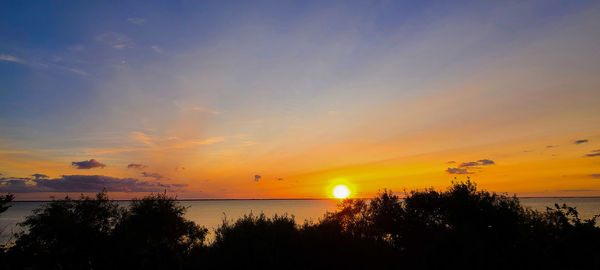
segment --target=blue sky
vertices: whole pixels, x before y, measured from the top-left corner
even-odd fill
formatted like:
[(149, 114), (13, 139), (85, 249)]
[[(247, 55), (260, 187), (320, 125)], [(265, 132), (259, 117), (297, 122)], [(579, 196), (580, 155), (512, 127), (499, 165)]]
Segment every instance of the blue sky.
[[(170, 176), (162, 181), (184, 181), (195, 196), (280, 196), (318, 196), (313, 187), (326, 180), (311, 175), (330, 170), (454, 149), (461, 154), (472, 146), (490, 147), (498, 143), (512, 146), (543, 140), (568, 141), (600, 135), (597, 115), (599, 50), (598, 21), (599, 6), (592, 1), (329, 1), (283, 1), (83, 2), (67, 1), (36, 3), (12, 1), (0, 3), (0, 148), (6, 161), (0, 164), (0, 173), (17, 177), (41, 172), (53, 177), (78, 172), (68, 166), (73, 161), (97, 159), (110, 165), (98, 173), (119, 177), (140, 177), (124, 167), (130, 163), (147, 163), (155, 172)], [(430, 159), (438, 175), (420, 174), (434, 182), (389, 182), (397, 173), (379, 178), (378, 185), (441, 185), (449, 180), (442, 161)], [(258, 186), (244, 182), (257, 173), (311, 182), (308, 186)], [(589, 190), (594, 167), (565, 168)], [(541, 185), (521, 190), (497, 186), (511, 192), (542, 192)], [(414, 160), (395, 164), (398, 173)], [(172, 171), (176, 166), (189, 168), (185, 173)], [(482, 155), (509, 155), (490, 150)], [(364, 186), (365, 192), (372, 192), (373, 186)], [(471, 159), (485, 158), (474, 152)]]

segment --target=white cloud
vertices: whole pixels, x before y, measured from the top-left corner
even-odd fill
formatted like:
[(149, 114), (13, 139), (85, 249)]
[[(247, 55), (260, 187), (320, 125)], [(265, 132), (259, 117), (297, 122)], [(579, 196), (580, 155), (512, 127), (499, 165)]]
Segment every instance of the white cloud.
[(155, 45), (154, 45), (150, 47), (152, 48), (151, 49), (155, 51), (156, 53), (163, 54), (164, 52), (161, 48)]
[(134, 17), (126, 19), (131, 23), (138, 25), (145, 25), (147, 22), (147, 20), (143, 18)]
[(17, 63), (25, 64), (25, 61), (22, 60), (14, 56), (2, 54), (0, 54), (0, 61), (14, 62)]

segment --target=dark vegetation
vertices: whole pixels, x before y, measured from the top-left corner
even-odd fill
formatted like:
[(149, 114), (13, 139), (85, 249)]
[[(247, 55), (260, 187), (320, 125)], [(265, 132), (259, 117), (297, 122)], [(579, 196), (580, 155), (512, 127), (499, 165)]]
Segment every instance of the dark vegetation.
[[(207, 243), (207, 229), (185, 219), (183, 215), (186, 209), (172, 198), (162, 194), (154, 194), (132, 202), (128, 208), (122, 208), (108, 199), (104, 191), (93, 198), (83, 196), (77, 200), (69, 199), (55, 200), (36, 210), (21, 225), (28, 230), (16, 236), (16, 241), (12, 246), (5, 248), (0, 258), (0, 269), (237, 269), (243, 268), (318, 269), (435, 269), (439, 268), (522, 269), (600, 269), (600, 230), (594, 219), (584, 220), (579, 218), (576, 209), (562, 204), (541, 212), (524, 208), (517, 198), (477, 190), (474, 183), (468, 181), (454, 184), (446, 191), (442, 192), (431, 189), (407, 193), (404, 201), (389, 191), (383, 191), (373, 200), (344, 200), (336, 212), (326, 214), (319, 222), (298, 224), (289, 216), (247, 215), (235, 221), (226, 221), (215, 230), (214, 241)], [(2, 200), (0, 210), (7, 204)]]

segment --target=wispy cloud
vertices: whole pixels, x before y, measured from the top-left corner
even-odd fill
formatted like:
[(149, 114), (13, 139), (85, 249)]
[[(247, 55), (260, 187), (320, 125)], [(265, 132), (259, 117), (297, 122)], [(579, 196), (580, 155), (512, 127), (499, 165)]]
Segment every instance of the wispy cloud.
[(167, 178), (162, 175), (157, 173), (153, 173), (141, 172), (141, 175), (144, 177), (148, 177), (153, 178), (157, 180), (158, 180), (164, 179)]
[(574, 141), (574, 144), (580, 144), (589, 142), (589, 140), (587, 139), (582, 139)]
[(122, 34), (113, 32), (107, 32), (102, 34), (101, 34), (96, 37), (96, 40), (101, 42), (115, 49), (119, 49), (132, 48), (134, 44), (134, 42), (128, 37)]
[(200, 112), (216, 115), (221, 114), (222, 112), (215, 110), (204, 107), (198, 106), (194, 106), (196, 107), (191, 107), (190, 110)]
[(147, 22), (147, 20), (143, 18), (135, 17), (131, 17), (133, 18), (128, 18), (127, 21), (134, 24), (141, 26), (146, 24)]
[(0, 54), (0, 61), (4, 61), (9, 62), (21, 64), (33, 68), (53, 68), (67, 71), (78, 74), (84, 76), (90, 75), (86, 71), (79, 69), (66, 66), (60, 64), (52, 63), (47, 63), (36, 61), (31, 61), (19, 58), (15, 56), (4, 54)]
[(589, 175), (590, 177), (595, 178), (600, 178), (600, 174), (593, 174)]
[(150, 47), (152, 48), (151, 49), (157, 53), (162, 54), (164, 53), (163, 49), (162, 49), (158, 46), (154, 45)]
[(25, 64), (25, 62), (19, 58), (11, 55), (1, 54), (0, 55), (0, 61), (4, 61), (18, 63)]

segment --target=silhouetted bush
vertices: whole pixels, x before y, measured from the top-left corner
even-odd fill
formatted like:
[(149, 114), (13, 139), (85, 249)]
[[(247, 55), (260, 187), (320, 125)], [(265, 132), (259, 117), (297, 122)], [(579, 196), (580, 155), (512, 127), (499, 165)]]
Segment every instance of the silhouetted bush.
[(83, 196), (78, 200), (73, 200), (68, 197), (62, 200), (54, 200), (40, 208), (34, 210), (32, 215), (28, 216), (20, 225), (28, 230), (19, 234), (15, 243), (10, 251), (13, 261), (24, 268), (26, 267), (53, 269), (93, 269), (102, 268), (110, 258), (106, 251), (113, 248), (109, 237), (114, 227), (120, 220), (122, 212), (116, 203), (109, 200), (103, 191), (94, 198)]
[(10, 204), (13, 200), (14, 199), (14, 195), (12, 194), (8, 194), (4, 195), (0, 195), (0, 214), (4, 212), (11, 206)]
[(520, 269), (524, 268), (541, 269), (600, 269), (600, 230), (594, 218), (586, 220), (580, 219), (575, 208), (558, 205), (545, 211), (535, 211), (522, 206), (517, 198), (478, 190), (473, 182), (456, 182), (445, 191), (426, 190), (408, 192), (403, 199), (386, 189), (371, 200), (344, 200), (335, 212), (328, 213), (316, 223), (297, 224), (291, 216), (247, 215), (235, 221), (224, 220), (223, 224), (215, 230), (214, 242), (208, 246), (205, 242), (207, 230), (184, 218), (185, 207), (165, 194), (154, 194), (131, 202), (128, 208), (120, 208), (102, 193), (93, 198), (55, 200), (37, 210), (21, 224), (28, 230), (20, 234), (0, 265), (6, 269), (191, 269), (207, 268), (236, 269), (242, 268), (257, 269), (396, 269), (411, 268), (428, 269), (449, 268)]
[[(14, 195), (10, 194), (5, 194), (7, 195), (0, 195), (0, 214), (4, 212), (9, 208), (11, 207), (10, 203), (14, 200)], [(6, 260), (5, 255), (5, 244), (7, 244), (3, 242), (1, 243), (0, 244), (0, 261), (4, 261)], [(4, 232), (4, 228), (0, 228), (0, 234), (1, 236)]]
[(600, 266), (599, 260), (593, 254), (599, 252), (600, 230), (595, 224), (595, 219), (580, 221), (576, 209), (565, 206), (549, 209), (545, 212), (534, 211), (521, 206), (517, 198), (477, 190), (474, 183), (469, 181), (462, 183), (454, 183), (446, 192), (439, 192), (432, 189), (409, 192), (403, 201), (389, 191), (385, 191), (369, 202), (362, 200), (351, 200), (344, 202), (343, 209), (328, 216), (326, 220), (332, 220), (341, 224), (342, 229), (353, 235), (389, 243), (391, 247), (398, 251), (405, 265), (424, 268), (435, 268), (453, 266), (480, 268), (562, 267), (573, 268), (588, 266)]
[(180, 205), (175, 199), (164, 194), (159, 193), (150, 195), (139, 200), (132, 200), (128, 210), (121, 221), (116, 227), (114, 233), (115, 248), (119, 251), (116, 258), (119, 262), (119, 266), (125, 269), (181, 269), (190, 252), (194, 249), (202, 247), (208, 230), (195, 224), (193, 221), (189, 221), (184, 218), (186, 207)]

